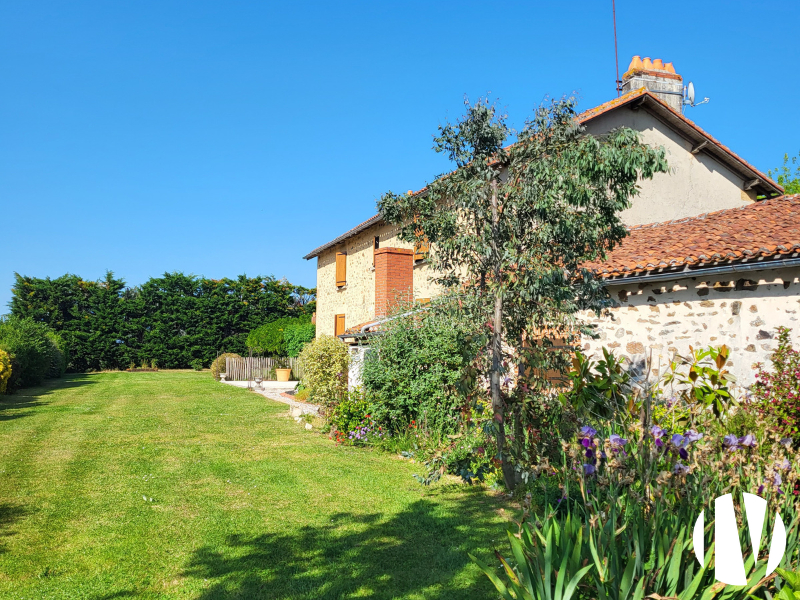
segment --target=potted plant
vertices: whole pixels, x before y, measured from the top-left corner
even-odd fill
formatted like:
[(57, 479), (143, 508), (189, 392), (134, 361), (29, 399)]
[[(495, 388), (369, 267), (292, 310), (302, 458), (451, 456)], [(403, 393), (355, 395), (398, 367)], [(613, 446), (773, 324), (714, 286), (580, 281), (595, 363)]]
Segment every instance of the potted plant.
[(276, 380), (279, 382), (287, 382), (290, 380), (291, 372), (288, 362), (285, 358), (276, 358), (274, 364), (275, 371), (276, 375)]

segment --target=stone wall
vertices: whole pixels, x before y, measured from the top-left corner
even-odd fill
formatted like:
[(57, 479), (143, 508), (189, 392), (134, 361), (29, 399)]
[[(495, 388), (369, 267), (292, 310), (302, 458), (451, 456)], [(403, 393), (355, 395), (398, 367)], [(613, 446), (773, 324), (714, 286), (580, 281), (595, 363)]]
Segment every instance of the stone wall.
[(658, 282), (608, 286), (615, 303), (608, 316), (598, 318), (593, 314), (583, 314), (583, 320), (598, 325), (599, 340), (583, 339), (583, 352), (598, 358), (602, 356), (601, 346), (605, 346), (637, 363), (652, 353), (652, 375), (657, 376), (659, 367), (663, 371), (675, 354), (688, 355), (690, 344), (693, 348), (726, 345), (732, 349), (730, 368), (741, 385), (750, 386), (754, 381), (753, 364), (759, 362), (769, 364), (768, 358), (775, 345), (775, 328), (782, 325), (791, 328), (796, 347), (800, 341), (800, 269), (792, 268), (733, 274), (710, 278), (696, 277)]
[[(317, 269), (317, 336), (334, 334), (334, 319), (336, 314), (345, 314), (345, 324), (347, 328), (372, 320), (376, 316), (375, 295), (375, 274), (373, 256), (375, 235), (379, 237), (379, 244), (381, 248), (389, 247), (413, 249), (413, 244), (402, 242), (397, 238), (398, 230), (394, 226), (382, 224), (370, 228), (319, 255)], [(438, 287), (429, 280), (431, 271), (426, 260), (413, 265), (413, 299), (434, 298), (438, 293)], [(337, 252), (345, 252), (347, 256), (347, 284), (341, 288), (336, 288), (335, 257)]]

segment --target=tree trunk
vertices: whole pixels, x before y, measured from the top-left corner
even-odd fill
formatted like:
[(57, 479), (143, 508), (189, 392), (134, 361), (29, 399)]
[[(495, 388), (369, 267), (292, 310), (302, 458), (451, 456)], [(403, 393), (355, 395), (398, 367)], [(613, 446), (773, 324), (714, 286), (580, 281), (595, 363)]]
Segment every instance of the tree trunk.
[[(493, 416), (495, 422), (497, 450), (500, 456), (504, 482), (508, 490), (512, 491), (516, 485), (514, 470), (511, 464), (506, 450), (505, 421), (505, 408), (500, 389), (500, 375), (502, 356), (502, 320), (503, 300), (501, 290), (496, 286), (493, 320), (492, 351), (492, 364), (490, 374), (490, 380)], [(497, 243), (498, 232), (497, 227), (499, 216), (497, 190), (497, 184), (493, 180), (492, 184), (492, 244), (495, 284), (499, 286), (502, 274), (501, 269), (501, 260)]]

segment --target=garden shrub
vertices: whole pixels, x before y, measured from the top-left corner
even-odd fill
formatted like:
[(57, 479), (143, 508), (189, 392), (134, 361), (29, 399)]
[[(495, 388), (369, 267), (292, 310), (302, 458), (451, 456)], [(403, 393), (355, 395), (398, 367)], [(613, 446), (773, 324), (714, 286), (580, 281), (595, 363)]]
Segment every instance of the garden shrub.
[(12, 372), (12, 367), (11, 358), (7, 352), (1, 349), (0, 350), (0, 394), (4, 394), (6, 391), (9, 378), (10, 379)]
[(248, 335), (246, 343), (248, 347), (259, 353), (272, 356), (297, 356), (304, 345), (314, 339), (315, 333), (315, 325), (311, 324), (309, 315), (305, 315), (295, 318), (286, 317), (278, 319), (260, 326)]
[(217, 380), (221, 379), (220, 378), (220, 373), (224, 373), (226, 368), (226, 358), (241, 358), (240, 354), (232, 353), (223, 353), (216, 358), (212, 363), (210, 368), (212, 376)]
[(51, 339), (52, 332), (45, 324), (35, 322), (32, 318), (19, 318), (11, 317), (0, 320), (0, 348), (6, 351), (10, 355), (12, 362), (12, 372), (7, 384), (7, 390), (12, 392), (20, 388), (39, 384), (51, 374), (51, 367), (55, 351), (55, 344)]
[(364, 444), (378, 440), (384, 437), (383, 428), (374, 421), (369, 413), (370, 406), (363, 393), (359, 388), (345, 395), (333, 409), (329, 417), (328, 421), (331, 426), (331, 434), (338, 443)]
[(66, 371), (69, 361), (69, 354), (66, 343), (60, 335), (53, 331), (48, 331), (47, 335), (51, 343), (50, 352), (50, 362), (49, 377), (54, 378), (59, 378), (63, 376)]
[(202, 360), (198, 359), (193, 359), (190, 364), (191, 368), (195, 371), (202, 371), (203, 367), (203, 365)]
[(284, 339), (286, 355), (290, 357), (297, 357), (300, 353), (305, 345), (313, 340), (316, 335), (316, 325), (308, 321), (298, 318), (298, 322), (288, 325), (284, 330)]
[(374, 338), (364, 361), (362, 375), (364, 388), (373, 407), (373, 416), (393, 430), (402, 429), (415, 419), (425, 430), (435, 434), (452, 433), (458, 431), (464, 400), (455, 387), (461, 381), (468, 358), (478, 351), (470, 340), (467, 327), (446, 316), (429, 311), (422, 311), (384, 323), (381, 335)]
[(759, 410), (764, 414), (774, 416), (782, 434), (791, 436), (796, 442), (800, 442), (800, 353), (792, 347), (790, 337), (791, 329), (780, 326), (777, 330), (778, 336), (778, 346), (770, 358), (773, 367), (768, 371), (761, 363), (757, 364), (756, 382), (752, 389), (754, 399), (759, 403)]
[(347, 345), (336, 337), (330, 336), (321, 336), (306, 345), (299, 357), (303, 361), (304, 375), (303, 384), (310, 389), (313, 401), (319, 403), (327, 409), (331, 409), (347, 394), (348, 384), (349, 353)]

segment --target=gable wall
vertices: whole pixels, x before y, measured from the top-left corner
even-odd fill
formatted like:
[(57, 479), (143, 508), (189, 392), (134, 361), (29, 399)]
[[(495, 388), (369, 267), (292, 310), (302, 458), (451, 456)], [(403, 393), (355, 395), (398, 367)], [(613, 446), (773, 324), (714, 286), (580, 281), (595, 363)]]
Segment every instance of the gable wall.
[(641, 193), (632, 200), (632, 207), (622, 213), (622, 219), (628, 225), (633, 225), (669, 221), (724, 209), (738, 207), (755, 200), (755, 192), (743, 191), (744, 180), (703, 150), (691, 155), (692, 144), (643, 108), (637, 111), (624, 107), (596, 117), (586, 125), (587, 132), (598, 136), (618, 127), (625, 126), (640, 132), (644, 142), (653, 147), (664, 146), (671, 172), (667, 174), (659, 173), (651, 180), (640, 181)]

